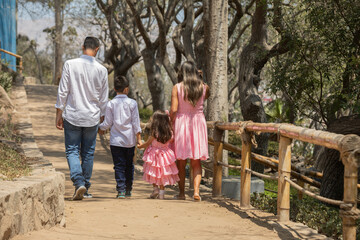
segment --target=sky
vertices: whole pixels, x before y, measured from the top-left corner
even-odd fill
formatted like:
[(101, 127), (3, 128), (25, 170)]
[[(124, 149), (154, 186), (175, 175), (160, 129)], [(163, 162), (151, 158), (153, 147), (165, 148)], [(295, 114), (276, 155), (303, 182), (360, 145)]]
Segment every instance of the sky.
[[(40, 3), (26, 3), (24, 4), (18, 4), (18, 23), (17, 28), (18, 34), (22, 34), (28, 36), (30, 40), (35, 40), (38, 45), (37, 50), (41, 51), (45, 49), (49, 45), (49, 41), (47, 38), (47, 33), (44, 33), (43, 30), (50, 27), (53, 27), (55, 24), (53, 11), (43, 7)], [(75, 40), (74, 45), (79, 45), (79, 49), (81, 49), (81, 45), (84, 38), (86, 37), (89, 30), (87, 30), (78, 27), (76, 23), (72, 22), (68, 23), (66, 19), (65, 20), (63, 31), (66, 31), (67, 27), (70, 25), (76, 28), (78, 35)], [(80, 1), (73, 1), (73, 4), (67, 5), (67, 11), (77, 14), (84, 9), (80, 4), (86, 4), (86, 2), (92, 0), (82, 0)]]
[(25, 6), (26, 10), (23, 5), (19, 4), (18, 7), (18, 19), (17, 28), (18, 34), (27, 35), (31, 40), (35, 40), (38, 44), (38, 50), (42, 50), (46, 48), (46, 44), (47, 44), (46, 40), (47, 34), (43, 32), (44, 29), (50, 27), (54, 26), (54, 19), (52, 11), (46, 11), (42, 8), (41, 4), (27, 3)]

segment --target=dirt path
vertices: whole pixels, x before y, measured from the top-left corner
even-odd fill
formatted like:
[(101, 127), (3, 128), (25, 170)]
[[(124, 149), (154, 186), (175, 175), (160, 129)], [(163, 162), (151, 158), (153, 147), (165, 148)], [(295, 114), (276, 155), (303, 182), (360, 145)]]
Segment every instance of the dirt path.
[(56, 129), (54, 125), (55, 121), (55, 111), (54, 107), (57, 89), (52, 86), (27, 86), (29, 109), (31, 114), (36, 142), (46, 158), (51, 161), (56, 169), (66, 174), (66, 213), (66, 228), (56, 227), (47, 230), (43, 230), (15, 237), (16, 240), (49, 239), (167, 239), (251, 239), (257, 240), (264, 239), (297, 239), (302, 238), (292, 226), (285, 228), (274, 222), (274, 216), (255, 210), (245, 212), (238, 208), (238, 203), (224, 200), (211, 200), (209, 193), (203, 195), (205, 200), (199, 203), (190, 200), (180, 201), (170, 199), (175, 193), (172, 189), (167, 190), (167, 200), (157, 200), (147, 199), (152, 190), (149, 185), (142, 181), (140, 175), (136, 173), (132, 198), (123, 200), (115, 199), (115, 183), (111, 157), (100, 143), (99, 138), (97, 144), (91, 192), (95, 198), (81, 201), (70, 201), (74, 189), (69, 178), (69, 173), (64, 151), (64, 143), (63, 132)]

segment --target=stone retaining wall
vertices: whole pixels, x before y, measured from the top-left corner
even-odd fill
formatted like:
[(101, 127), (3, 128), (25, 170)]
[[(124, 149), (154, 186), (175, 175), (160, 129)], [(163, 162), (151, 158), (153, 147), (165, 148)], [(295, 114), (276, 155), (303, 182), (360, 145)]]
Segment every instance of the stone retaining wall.
[(64, 222), (64, 204), (65, 178), (64, 173), (56, 172), (51, 163), (43, 158), (43, 154), (38, 148), (34, 139), (31, 120), (27, 105), (27, 98), (25, 89), (21, 82), (18, 86), (14, 86), (12, 92), (12, 99), (16, 110), (13, 115), (19, 135), (22, 137), (22, 148), (26, 157), (31, 159), (30, 165), (33, 169), (30, 176), (23, 177), (10, 181), (0, 181), (0, 240), (10, 239), (13, 236), (35, 230), (46, 229), (58, 224), (62, 221)]

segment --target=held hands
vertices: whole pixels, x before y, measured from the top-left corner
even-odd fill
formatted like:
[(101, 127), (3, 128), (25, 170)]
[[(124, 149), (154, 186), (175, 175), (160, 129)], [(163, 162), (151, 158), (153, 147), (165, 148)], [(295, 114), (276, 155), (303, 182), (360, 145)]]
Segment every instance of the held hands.
[(104, 131), (99, 128), (98, 131), (98, 132), (100, 135), (104, 135), (105, 133), (105, 131)]
[(141, 149), (144, 148), (145, 148), (145, 143), (141, 140), (139, 141), (137, 141), (137, 148)]

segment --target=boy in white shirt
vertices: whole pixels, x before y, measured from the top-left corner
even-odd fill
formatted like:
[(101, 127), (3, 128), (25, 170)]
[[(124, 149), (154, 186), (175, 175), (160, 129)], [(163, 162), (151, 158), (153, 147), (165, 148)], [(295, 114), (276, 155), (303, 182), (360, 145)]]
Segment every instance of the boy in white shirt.
[(114, 90), (116, 91), (117, 95), (107, 104), (104, 121), (99, 126), (102, 131), (104, 131), (110, 128), (110, 146), (113, 159), (115, 173), (115, 177), (117, 184), (116, 188), (118, 192), (116, 198), (121, 198), (130, 197), (132, 189), (134, 170), (133, 159), (135, 151), (135, 147), (137, 144), (141, 144), (141, 131), (138, 107), (136, 101), (127, 97), (129, 90), (129, 82), (124, 76), (119, 76), (114, 79)]

